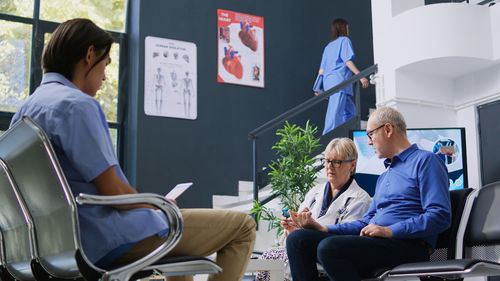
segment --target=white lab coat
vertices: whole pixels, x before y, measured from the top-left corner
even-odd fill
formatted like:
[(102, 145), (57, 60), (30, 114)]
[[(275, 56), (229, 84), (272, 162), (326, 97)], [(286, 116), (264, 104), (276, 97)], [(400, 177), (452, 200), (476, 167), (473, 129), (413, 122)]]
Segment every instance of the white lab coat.
[(365, 191), (353, 180), (350, 186), (337, 198), (332, 202), (327, 212), (324, 216), (320, 217), (319, 216), (324, 198), (324, 191), (326, 183), (322, 183), (317, 185), (310, 190), (298, 209), (301, 210), (308, 207), (312, 214), (312, 217), (319, 223), (323, 225), (329, 225), (354, 221), (362, 218), (366, 211), (368, 210), (372, 200), (366, 191)]
[[(371, 203), (372, 199), (365, 190), (364, 190), (353, 180), (350, 186), (337, 198), (330, 205), (325, 215), (319, 217), (323, 201), (326, 182), (321, 183), (309, 190), (299, 208), (299, 211), (305, 209), (303, 208), (308, 207), (312, 214), (312, 217), (319, 223), (323, 225), (329, 225), (354, 221), (362, 218), (363, 216), (368, 210)], [(285, 263), (285, 277), (290, 280), (292, 279), (288, 262)], [(283, 235), (280, 240), (280, 245), (285, 247), (286, 235)], [(323, 268), (318, 264), (318, 268), (321, 272)]]
[[(332, 202), (324, 216), (319, 217), (321, 210), (326, 182), (323, 182), (310, 189), (306, 195), (304, 200), (299, 207), (299, 211), (307, 207), (308, 207), (312, 214), (312, 217), (319, 223), (323, 225), (330, 225), (354, 221), (362, 218), (369, 208), (372, 199), (365, 190), (364, 190), (353, 180), (350, 186), (337, 198)], [(280, 240), (280, 245), (285, 246), (285, 235), (283, 235)]]

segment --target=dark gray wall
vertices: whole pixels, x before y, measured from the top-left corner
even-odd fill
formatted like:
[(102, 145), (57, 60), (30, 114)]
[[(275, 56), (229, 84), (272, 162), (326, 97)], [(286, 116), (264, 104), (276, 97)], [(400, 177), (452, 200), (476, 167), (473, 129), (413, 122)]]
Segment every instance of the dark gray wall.
[[(177, 182), (194, 181), (193, 187), (178, 200), (180, 207), (211, 207), (211, 195), (216, 194), (236, 195), (238, 180), (251, 180), (252, 170), (252, 146), (247, 136), (248, 132), (272, 118), (312, 97), (312, 87), (319, 65), (323, 48), (329, 42), (331, 21), (338, 17), (346, 18), (350, 24), (351, 39), (356, 53), (355, 63), (361, 70), (373, 64), (371, 9), (369, 1), (317, 0), (310, 1), (296, 0), (249, 1), (219, 0), (145, 1), (131, 0), (128, 26), (129, 40), (129, 56), (128, 93), (126, 109), (125, 171), (131, 182), (142, 192), (166, 193)], [(144, 40), (146, 35), (192, 42), (197, 45), (198, 69), (198, 117), (195, 121), (178, 119), (153, 117), (144, 115), (143, 81), (144, 73)], [(265, 89), (217, 83), (217, 9), (230, 10), (264, 17), (265, 51)], [(308, 118), (322, 130), (327, 101), (291, 120), (302, 125)], [(270, 148), (276, 140), (272, 131), (259, 140), (261, 166), (274, 156)], [(363, 118), (374, 103), (374, 89), (362, 91)]]
[(482, 185), (484, 185), (495, 182), (500, 180), (500, 150), (498, 150), (498, 141), (500, 138), (500, 125), (498, 122), (498, 113), (500, 109), (500, 101), (495, 101), (478, 107), (480, 144), (481, 176)]

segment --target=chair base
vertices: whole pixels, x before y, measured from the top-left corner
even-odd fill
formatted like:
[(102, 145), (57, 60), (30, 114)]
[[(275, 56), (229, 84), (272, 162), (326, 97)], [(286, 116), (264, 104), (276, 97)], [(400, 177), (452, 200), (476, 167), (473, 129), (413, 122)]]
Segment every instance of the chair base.
[(404, 264), (396, 267), (390, 271), (387, 277), (388, 280), (404, 280), (409, 278), (430, 277), (437, 277), (446, 280), (460, 279), (465, 277), (486, 276), (500, 275), (500, 263), (497, 263), (489, 261), (476, 259), (459, 259), (457, 260), (449, 260), (437, 262), (425, 262)]
[(35, 275), (36, 280), (42, 280), (61, 281), (84, 281), (86, 280), (82, 277), (66, 278), (59, 278), (52, 275), (47, 272), (38, 259), (34, 259), (31, 263), (31, 267), (34, 277)]
[(8, 271), (5, 267), (6, 266), (0, 265), (0, 280), (5, 281), (15, 281), (15, 279)]
[(184, 256), (182, 257), (177, 257), (161, 259), (151, 266), (145, 267), (143, 271), (154, 271), (154, 272), (164, 276), (190, 275), (203, 274), (215, 274), (221, 272), (222, 270), (215, 262), (207, 258), (199, 256)]

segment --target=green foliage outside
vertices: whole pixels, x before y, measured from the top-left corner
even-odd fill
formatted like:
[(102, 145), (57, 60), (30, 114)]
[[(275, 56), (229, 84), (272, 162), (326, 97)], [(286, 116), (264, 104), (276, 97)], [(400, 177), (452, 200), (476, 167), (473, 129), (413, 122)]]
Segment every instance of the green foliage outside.
[(100, 90), (96, 93), (96, 98), (99, 102), (106, 116), (107, 122), (116, 122), (117, 120), (118, 91), (119, 67), (119, 45), (115, 43), (112, 47), (110, 54), (111, 59), (111, 63), (107, 66), (106, 71), (106, 81), (104, 81), (102, 86)]
[(57, 22), (63, 22), (69, 19), (76, 18), (89, 18), (102, 28), (108, 30), (118, 31), (123, 32), (125, 28), (126, 0), (45, 0), (41, 0), (40, 18), (42, 19)]
[[(0, 20), (0, 111), (15, 112), (24, 99), (28, 97), (29, 91), (32, 28), (31, 24), (25, 24)], [(104, 29), (123, 32), (125, 26), (126, 0), (41, 0), (40, 19), (49, 21), (60, 22), (77, 17), (89, 18)], [(101, 90), (97, 93), (96, 98), (100, 103), (105, 113), (107, 120), (112, 122), (117, 120), (119, 53), (119, 45), (114, 43), (111, 53), (112, 62), (106, 69), (106, 79)], [(33, 13), (34, 0), (0, 0), (0, 13), (32, 18)], [(49, 35), (45, 33), (45, 38), (38, 38), (46, 43)]]
[[(40, 13), (40, 19), (55, 22), (63, 22), (72, 18), (88, 18), (92, 20), (103, 29), (123, 32), (125, 28), (126, 4), (127, 0), (41, 0)], [(34, 0), (0, 0), (0, 13), (13, 15), (30, 18), (33, 17)]]
[(31, 53), (31, 26), (26, 24), (10, 22), (0, 20), (0, 111), (15, 112), (20, 104), (29, 94), (29, 88), (30, 70), (29, 72)]
[(3, 0), (1, 1), (0, 2), (0, 13), (4, 13), (7, 14), (20, 16), (25, 17), (33, 17), (34, 1), (32, 0)]
[[(277, 160), (272, 162), (269, 166), (271, 171), (269, 174), (271, 178), (272, 194), (279, 196), (281, 208), (286, 208), (296, 212), (300, 204), (304, 199), (306, 194), (314, 185), (316, 178), (316, 171), (313, 166), (315, 159), (312, 155), (313, 152), (320, 148), (319, 139), (314, 136), (317, 132), (317, 126), (312, 126), (307, 122), (305, 128), (295, 125), (291, 125), (286, 121), (284, 128), (278, 129), (275, 134), (282, 137), (272, 148), (278, 156)], [(269, 221), (268, 230), (277, 229), (279, 237), (283, 232), (283, 229), (280, 224), (281, 217), (276, 217), (272, 210), (255, 200), (251, 213), (256, 215), (258, 223), (261, 219)]]

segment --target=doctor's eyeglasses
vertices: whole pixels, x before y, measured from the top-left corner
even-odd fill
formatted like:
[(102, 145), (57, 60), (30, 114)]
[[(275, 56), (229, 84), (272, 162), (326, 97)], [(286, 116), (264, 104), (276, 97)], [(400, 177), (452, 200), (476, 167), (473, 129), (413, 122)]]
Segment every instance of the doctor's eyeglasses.
[(330, 165), (336, 168), (340, 167), (342, 163), (347, 162), (351, 162), (355, 160), (334, 160), (336, 159), (331, 160), (323, 158), (319, 160), (321, 160), (321, 164), (325, 166), (330, 166)]

